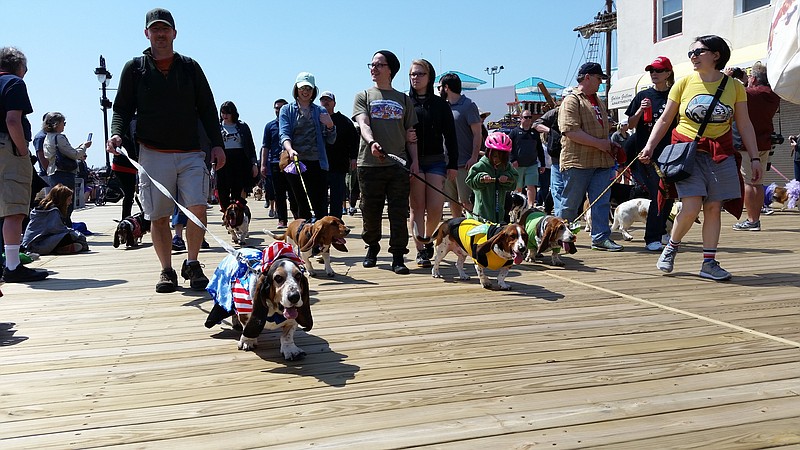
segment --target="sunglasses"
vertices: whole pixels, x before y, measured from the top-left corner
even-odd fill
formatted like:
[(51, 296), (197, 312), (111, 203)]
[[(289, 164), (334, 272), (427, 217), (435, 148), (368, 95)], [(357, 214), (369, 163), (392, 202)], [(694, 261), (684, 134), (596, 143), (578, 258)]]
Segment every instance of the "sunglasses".
[(526, 116), (524, 115), (520, 117), (524, 120), (528, 120), (532, 119), (532, 116)]
[(654, 69), (654, 68), (649, 70), (650, 73), (663, 73), (668, 71), (668, 69)]
[(687, 54), (689, 58), (695, 57), (699, 57), (702, 54), (708, 51), (710, 51), (710, 49), (706, 48), (698, 48), (688, 52)]
[(427, 73), (423, 72), (413, 72), (409, 74), (411, 78), (415, 78), (422, 77), (427, 75)]

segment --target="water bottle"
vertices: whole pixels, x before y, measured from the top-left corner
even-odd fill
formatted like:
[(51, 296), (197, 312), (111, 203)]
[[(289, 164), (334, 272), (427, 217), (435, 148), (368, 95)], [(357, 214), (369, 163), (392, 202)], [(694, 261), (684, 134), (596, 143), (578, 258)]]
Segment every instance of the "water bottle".
[(652, 107), (650, 106), (649, 106), (643, 109), (643, 120), (647, 123), (652, 123), (653, 121)]

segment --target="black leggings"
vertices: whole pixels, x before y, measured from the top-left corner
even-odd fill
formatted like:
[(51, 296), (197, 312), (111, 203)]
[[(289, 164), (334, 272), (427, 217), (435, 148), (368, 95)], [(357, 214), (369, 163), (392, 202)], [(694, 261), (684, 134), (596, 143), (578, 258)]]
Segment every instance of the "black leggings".
[(122, 202), (122, 220), (132, 215), (132, 207), (135, 197), (136, 181), (137, 173), (131, 173), (118, 171), (114, 171), (114, 175), (119, 181), (124, 194)]
[[(298, 214), (299, 218), (308, 219), (312, 218), (311, 208), (313, 208), (315, 218), (319, 219), (327, 215), (327, 171), (321, 169), (319, 161), (300, 161), (306, 166), (306, 170), (302, 175), (302, 183), (299, 175), (291, 174), (286, 174), (287, 181), (296, 201), (298, 208)], [(309, 198), (311, 202), (311, 207), (308, 206)]]

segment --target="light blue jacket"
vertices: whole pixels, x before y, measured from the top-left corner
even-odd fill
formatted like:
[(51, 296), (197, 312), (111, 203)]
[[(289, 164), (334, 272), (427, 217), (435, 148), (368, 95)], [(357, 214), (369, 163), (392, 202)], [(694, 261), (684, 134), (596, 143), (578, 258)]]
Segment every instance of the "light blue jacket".
[[(329, 166), (327, 156), (325, 143), (334, 144), (337, 135), (335, 125), (333, 129), (329, 130), (320, 123), (320, 116), (324, 110), (321, 106), (311, 103), (312, 118), (316, 131), (316, 137), (320, 167), (324, 170), (329, 170)], [(296, 101), (282, 107), (279, 113), (279, 129), (281, 146), (283, 146), (284, 142), (292, 139), (297, 121), (299, 107)]]

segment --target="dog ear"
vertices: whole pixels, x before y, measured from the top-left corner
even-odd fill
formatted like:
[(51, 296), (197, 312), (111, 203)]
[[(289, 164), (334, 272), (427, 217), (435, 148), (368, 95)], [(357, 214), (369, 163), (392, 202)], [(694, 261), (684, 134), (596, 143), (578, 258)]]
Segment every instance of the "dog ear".
[[(543, 254), (544, 251), (551, 247), (553, 239), (557, 232), (559, 227), (564, 222), (553, 220), (549, 220), (545, 225), (542, 238), (536, 251), (538, 256), (538, 254)], [(543, 217), (542, 220), (546, 220)]]
[(301, 279), (301, 288), (302, 294), (301, 294), (303, 305), (298, 310), (298, 315), (295, 321), (302, 327), (303, 331), (310, 331), (313, 327), (313, 318), (311, 312), (309, 286), (308, 278), (304, 275)]
[(120, 231), (119, 227), (118, 227), (114, 234), (113, 246), (114, 248), (118, 248), (120, 244)]
[(317, 245), (317, 242), (319, 238), (321, 231), (327, 222), (320, 220), (311, 225), (312, 234), (311, 236), (300, 249), (301, 252), (306, 252), (311, 250), (313, 246)]
[(493, 236), (477, 246), (475, 250), (475, 258), (480, 260), (482, 265), (486, 265), (485, 261), (487, 261), (486, 254), (491, 251), (493, 247), (500, 239), (505, 238), (505, 232), (499, 232)]

